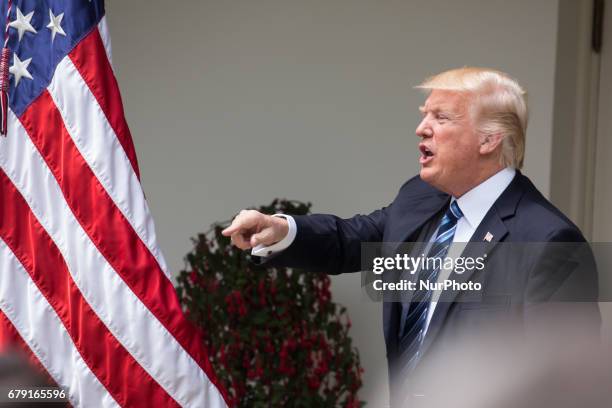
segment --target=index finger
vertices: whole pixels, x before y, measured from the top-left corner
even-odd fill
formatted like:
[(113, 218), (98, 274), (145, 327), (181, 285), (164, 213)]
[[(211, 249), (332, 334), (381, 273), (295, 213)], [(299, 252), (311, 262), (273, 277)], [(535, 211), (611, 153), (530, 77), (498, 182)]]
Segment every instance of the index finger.
[(236, 232), (239, 231), (242, 226), (242, 224), (238, 219), (238, 217), (236, 217), (229, 226), (222, 231), (222, 235), (226, 236), (230, 236)]
[(222, 231), (222, 235), (226, 236), (230, 236), (244, 228), (249, 228), (249, 225), (247, 225), (247, 218), (244, 216), (247, 214), (246, 210), (241, 210), (239, 214), (234, 218), (232, 222), (227, 228)]

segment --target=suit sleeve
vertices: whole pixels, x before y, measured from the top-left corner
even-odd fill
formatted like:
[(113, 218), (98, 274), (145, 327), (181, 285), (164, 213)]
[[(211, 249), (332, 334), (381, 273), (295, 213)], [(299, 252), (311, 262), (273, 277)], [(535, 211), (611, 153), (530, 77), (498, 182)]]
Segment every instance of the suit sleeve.
[(385, 224), (390, 206), (366, 215), (357, 215), (348, 219), (343, 219), (333, 215), (319, 214), (304, 216), (294, 216), (297, 227), (297, 234), (292, 244), (285, 250), (262, 261), (268, 265), (290, 267), (333, 274), (361, 271), (361, 242), (378, 242), (382, 240)]

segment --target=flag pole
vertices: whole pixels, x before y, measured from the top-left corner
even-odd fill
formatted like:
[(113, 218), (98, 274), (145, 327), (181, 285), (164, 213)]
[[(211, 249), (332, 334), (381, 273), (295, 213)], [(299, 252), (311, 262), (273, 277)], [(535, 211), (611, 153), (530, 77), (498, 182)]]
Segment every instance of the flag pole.
[(12, 0), (8, 0), (5, 27), (5, 36), (4, 43), (0, 57), (0, 134), (6, 136), (7, 134), (8, 99), (9, 83), (9, 61), (10, 51), (8, 47), (10, 13), (12, 6)]

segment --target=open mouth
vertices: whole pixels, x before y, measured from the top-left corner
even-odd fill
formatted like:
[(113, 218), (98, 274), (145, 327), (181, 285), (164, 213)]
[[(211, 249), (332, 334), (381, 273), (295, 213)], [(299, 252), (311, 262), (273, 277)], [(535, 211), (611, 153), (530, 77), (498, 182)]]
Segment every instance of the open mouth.
[(426, 146), (420, 143), (419, 147), (421, 154), (420, 160), (419, 160), (421, 164), (424, 164), (432, 160), (434, 156), (434, 153)]

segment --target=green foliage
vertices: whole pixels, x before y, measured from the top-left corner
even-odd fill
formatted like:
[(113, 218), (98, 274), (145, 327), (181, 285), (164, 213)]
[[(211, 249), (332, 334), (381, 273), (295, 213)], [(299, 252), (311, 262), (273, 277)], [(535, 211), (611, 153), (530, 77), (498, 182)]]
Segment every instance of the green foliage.
[[(329, 277), (323, 274), (257, 265), (250, 260), (250, 251), (242, 251), (231, 245), (229, 238), (222, 236), (221, 232), (228, 222), (212, 224), (211, 230), (193, 239), (194, 250), (186, 256), (186, 269), (181, 271), (177, 279), (177, 290), (186, 314), (203, 330), (203, 340), (216, 374), (228, 392), (232, 405), (242, 407), (360, 407), (366, 404), (358, 400), (357, 393), (362, 384), (361, 377), (362, 372), (358, 352), (352, 345), (348, 332), (351, 324), (345, 309), (332, 302)], [(303, 215), (310, 211), (311, 204), (277, 199), (268, 205), (256, 209), (268, 214), (279, 213)]]

